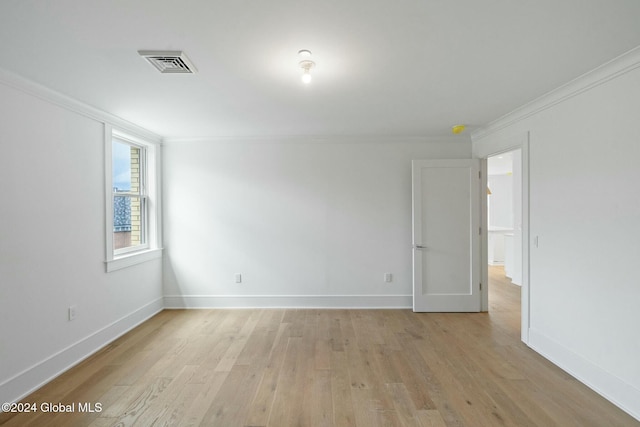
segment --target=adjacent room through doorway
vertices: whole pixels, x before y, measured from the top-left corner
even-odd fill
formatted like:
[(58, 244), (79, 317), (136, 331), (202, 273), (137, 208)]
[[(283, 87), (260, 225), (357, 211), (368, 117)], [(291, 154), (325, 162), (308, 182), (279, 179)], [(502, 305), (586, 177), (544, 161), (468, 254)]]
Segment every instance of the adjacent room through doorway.
[(520, 310), (522, 275), (522, 158), (520, 148), (489, 157), (487, 161), (487, 209), (488, 237), (487, 251), (489, 287), (489, 312), (495, 311), (504, 306), (505, 299), (511, 302), (507, 306), (515, 308), (511, 314), (514, 322), (518, 322), (518, 329), (520, 329)]

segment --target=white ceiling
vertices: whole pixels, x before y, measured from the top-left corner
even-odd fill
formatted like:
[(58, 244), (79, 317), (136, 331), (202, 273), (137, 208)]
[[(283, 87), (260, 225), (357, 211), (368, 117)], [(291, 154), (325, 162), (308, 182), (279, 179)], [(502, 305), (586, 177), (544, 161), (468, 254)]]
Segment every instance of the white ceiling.
[[(389, 135), (402, 136), (446, 136), (453, 124), (483, 125), (640, 44), (640, 0), (547, 0), (525, 1), (501, 0), (217, 0), (110, 0), (1, 0), (0, 5), (0, 67), (121, 117), (165, 137)], [(138, 50), (184, 50), (199, 72), (193, 75), (161, 75), (137, 55)], [(311, 49), (316, 65), (310, 86), (300, 83), (297, 52), (301, 49)]]

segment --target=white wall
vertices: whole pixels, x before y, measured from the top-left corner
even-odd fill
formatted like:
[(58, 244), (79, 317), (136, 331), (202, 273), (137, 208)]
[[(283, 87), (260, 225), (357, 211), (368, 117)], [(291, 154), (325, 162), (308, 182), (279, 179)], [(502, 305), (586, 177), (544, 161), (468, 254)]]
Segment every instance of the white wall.
[[(109, 274), (105, 273), (105, 208), (103, 123), (26, 93), (4, 82), (0, 75), (0, 182), (2, 199), (0, 205), (0, 402), (14, 401), (162, 308), (161, 259)], [(68, 322), (68, 308), (77, 305), (77, 319)], [(57, 96), (30, 86), (40, 96)]]
[[(423, 158), (470, 158), (470, 141), (443, 138), (439, 141), (395, 140), (332, 140), (328, 141), (292, 140), (173, 141), (164, 144), (164, 182), (165, 304), (170, 307), (269, 306), (322, 307), (410, 307), (412, 289), (411, 244), (411, 160)], [(385, 283), (383, 279), (386, 272), (393, 273), (393, 282)], [(242, 284), (234, 283), (234, 273), (242, 273)]]
[[(506, 147), (511, 141), (529, 133), (530, 201), (530, 345), (629, 412), (640, 420), (640, 309), (640, 280), (637, 264), (640, 259), (640, 128), (637, 124), (640, 113), (640, 50), (629, 54), (506, 117), (474, 135), (474, 152), (479, 155)], [(536, 235), (539, 239), (539, 248), (533, 244)]]
[(514, 193), (513, 188), (514, 186), (512, 174), (504, 174), (500, 175), (488, 175), (488, 186), (492, 193), (488, 198), (488, 211), (489, 229), (496, 228), (503, 228), (514, 229), (514, 223), (513, 200)]

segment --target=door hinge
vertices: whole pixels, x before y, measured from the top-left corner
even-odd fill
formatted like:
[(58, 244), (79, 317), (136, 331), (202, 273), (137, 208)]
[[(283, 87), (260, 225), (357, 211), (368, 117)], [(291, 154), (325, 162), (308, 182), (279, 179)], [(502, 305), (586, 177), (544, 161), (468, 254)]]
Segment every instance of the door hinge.
[(481, 236), (482, 232), (482, 227), (479, 227), (479, 233)]
[(479, 179), (483, 178), (481, 176), (481, 171), (479, 171), (478, 174)]
[(479, 283), (479, 290), (482, 291), (482, 283)]

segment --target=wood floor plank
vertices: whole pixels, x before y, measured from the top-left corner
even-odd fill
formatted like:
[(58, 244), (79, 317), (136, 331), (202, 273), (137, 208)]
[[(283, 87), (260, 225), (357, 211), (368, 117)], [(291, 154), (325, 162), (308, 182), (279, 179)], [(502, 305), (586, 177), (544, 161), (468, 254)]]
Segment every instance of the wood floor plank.
[(331, 358), (332, 346), (330, 330), (331, 328), (331, 319), (330, 314), (327, 310), (322, 310), (317, 312), (318, 318), (316, 334), (315, 350), (314, 355), (315, 369), (324, 370), (329, 370), (331, 367)]
[(187, 365), (182, 368), (181, 372), (174, 377), (159, 394), (152, 404), (147, 406), (149, 408), (137, 417), (136, 423), (140, 425), (162, 425), (166, 424), (167, 420), (172, 419), (174, 412), (178, 411), (182, 408), (177, 398), (183, 391), (192, 375), (196, 367), (192, 365)]
[(351, 392), (351, 387), (349, 375), (349, 369), (347, 359), (347, 353), (343, 351), (332, 351), (331, 356), (331, 382), (332, 404), (334, 413), (333, 416), (333, 425), (337, 427), (348, 427), (355, 426), (356, 422)]
[(289, 342), (289, 324), (282, 323), (277, 331), (275, 340), (269, 352), (269, 356), (261, 377), (260, 382), (249, 408), (245, 422), (246, 426), (265, 426), (268, 424), (272, 409), (274, 400), (280, 381), (280, 374), (282, 370)]
[(443, 323), (447, 325), (448, 333), (438, 334), (436, 329), (430, 335), (436, 350), (436, 355), (441, 358), (445, 353), (449, 355), (447, 367), (451, 373), (455, 372), (459, 382), (473, 397), (469, 397), (465, 400), (470, 406), (475, 405), (474, 414), (489, 423), (501, 424), (511, 424), (524, 427), (534, 425), (531, 421), (509, 397), (497, 386), (495, 381), (497, 377), (481, 371), (485, 368), (476, 355), (482, 350), (473, 344), (476, 342), (463, 331), (457, 329), (457, 320), (462, 316), (458, 314), (442, 315), (447, 318), (447, 322), (424, 322), (428, 331), (432, 328), (442, 328)]
[(425, 345), (422, 340), (414, 340), (408, 335), (403, 335), (402, 343), (406, 350), (403, 355), (415, 373), (418, 383), (418, 387), (422, 384), (429, 400), (433, 402), (433, 408), (439, 409), (448, 426), (452, 426), (459, 427), (464, 425), (460, 412), (466, 408), (462, 405), (455, 405), (449, 398), (441, 382), (435, 374), (439, 363), (429, 363), (429, 358), (424, 358), (419, 349), (420, 345)]
[(415, 407), (419, 410), (424, 410), (435, 409), (436, 407), (429, 394), (429, 390), (434, 388), (425, 385), (433, 379), (425, 377), (423, 369), (416, 369), (410, 361), (405, 357), (405, 353), (400, 351), (396, 351), (390, 354), (390, 362), (396, 369), (400, 376), (400, 382), (404, 384)]
[(418, 410), (416, 413), (422, 427), (446, 427), (447, 425), (439, 411), (435, 410)]
[(390, 383), (402, 383), (402, 378), (396, 365), (392, 361), (395, 353), (399, 352), (391, 349), (384, 344), (373, 344), (371, 347), (371, 351), (374, 363), (374, 368), (377, 372), (379, 378), (378, 382), (385, 384)]
[(245, 346), (258, 321), (259, 316), (259, 312), (255, 312), (253, 316), (248, 316), (245, 323), (240, 326), (240, 321), (235, 323), (236, 327), (241, 326), (232, 336), (232, 341), (230, 345), (215, 369), (218, 372), (228, 372), (232, 370)]
[(247, 397), (254, 395), (259, 383), (259, 376), (256, 367), (249, 365), (235, 365), (229, 373), (219, 392), (202, 419), (201, 425), (214, 426), (241, 426), (244, 422), (250, 401)]
[(155, 378), (146, 383), (146, 386), (131, 387), (123, 396), (120, 400), (111, 405), (105, 412), (103, 416), (111, 418), (115, 418), (120, 425), (131, 425), (135, 424), (144, 425), (139, 422), (144, 414), (153, 410), (152, 405), (166, 389), (171, 381), (171, 378)]
[(640, 423), (520, 342), (520, 288), (512, 284), (498, 267), (490, 267), (489, 313), (467, 314), (417, 314), (407, 310), (313, 310), (291, 309), (265, 310), (165, 310), (22, 400), (38, 405), (49, 402), (103, 404), (101, 413), (0, 413), (0, 425), (8, 427), (51, 426), (206, 426), (243, 427), (332, 426), (341, 427), (364, 426), (474, 427), (478, 426), (639, 427)]
[[(230, 372), (216, 372), (212, 370), (211, 375), (207, 377), (207, 381), (203, 383), (191, 383), (187, 386), (196, 390), (195, 397), (185, 412), (185, 416), (179, 420), (178, 426), (183, 427), (192, 427), (201, 425), (202, 420), (212, 404), (216, 399), (218, 393), (223, 386)], [(190, 395), (189, 391), (186, 392)]]
[[(342, 333), (342, 329), (341, 318), (339, 317), (340, 311), (336, 310), (332, 313), (330, 324), (329, 335), (329, 339), (331, 346), (332, 351), (344, 351), (344, 344), (345, 342)], [(347, 320), (342, 320), (343, 322)]]
[[(290, 425), (290, 417), (297, 417), (303, 400), (303, 390), (295, 386), (300, 386), (305, 367), (305, 363), (303, 351), (303, 343), (301, 337), (289, 337), (284, 362), (278, 376), (273, 403), (268, 422), (268, 426), (281, 426)], [(293, 411), (297, 414), (290, 415)]]
[(179, 425), (181, 421), (189, 418), (189, 408), (203, 390), (204, 385), (202, 384), (185, 383), (179, 391), (177, 391), (172, 394), (167, 393), (167, 397), (171, 397), (170, 401), (166, 403), (162, 414), (158, 414), (158, 418), (153, 425), (164, 426), (175, 426)]
[(417, 412), (406, 388), (403, 383), (390, 383), (385, 385), (391, 397), (397, 414), (401, 422), (404, 427), (421, 427), (421, 424), (417, 415)]
[(332, 396), (331, 373), (327, 370), (315, 370), (311, 381), (309, 393), (305, 393), (305, 399), (303, 404), (306, 408), (310, 408), (310, 423), (306, 425), (321, 427), (329, 427), (333, 426), (334, 413)]

